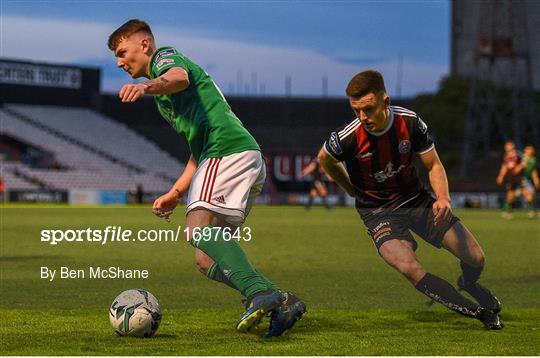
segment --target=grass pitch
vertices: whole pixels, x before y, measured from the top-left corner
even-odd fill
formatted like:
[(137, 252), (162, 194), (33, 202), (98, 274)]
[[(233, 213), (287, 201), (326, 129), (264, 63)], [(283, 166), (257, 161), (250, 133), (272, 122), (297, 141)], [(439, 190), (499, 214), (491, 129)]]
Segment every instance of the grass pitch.
[[(182, 240), (178, 242), (61, 243), (52, 245), (40, 241), (40, 231), (46, 229), (103, 229), (108, 225), (121, 226), (125, 229), (174, 229), (183, 224), (182, 210), (178, 210), (172, 223), (162, 222), (152, 216), (149, 208), (76, 208), (2, 207), (0, 253), (2, 298), (0, 302), (1, 326), (1, 355), (539, 355), (540, 289), (540, 248), (539, 221), (530, 220), (519, 214), (511, 221), (502, 221), (496, 211), (462, 211), (457, 213), (479, 240), (487, 256), (486, 268), (481, 281), (495, 292), (503, 303), (502, 318), (507, 325), (503, 331), (484, 331), (480, 322), (462, 317), (437, 305), (428, 308), (425, 298), (378, 256), (360, 220), (352, 208), (338, 208), (328, 212), (319, 208), (307, 212), (302, 208), (276, 207), (255, 207), (246, 224), (252, 229), (253, 240), (242, 244), (253, 264), (282, 287), (296, 293), (306, 301), (309, 312), (288, 336), (267, 340), (260, 338), (263, 328), (255, 334), (239, 334), (234, 331), (234, 325), (242, 310), (239, 294), (224, 285), (205, 279), (195, 268), (192, 248)], [(108, 322), (108, 306), (119, 292), (134, 287), (145, 288), (157, 296), (164, 309), (162, 324), (156, 336), (150, 339), (123, 338), (115, 335)], [(62, 266), (85, 269), (89, 266), (119, 266), (125, 269), (146, 269), (151, 273), (148, 279), (56, 279), (51, 282), (40, 278), (41, 266), (57, 269)], [(457, 260), (444, 250), (437, 250), (419, 239), (418, 257), (428, 270), (454, 283), (460, 273)]]

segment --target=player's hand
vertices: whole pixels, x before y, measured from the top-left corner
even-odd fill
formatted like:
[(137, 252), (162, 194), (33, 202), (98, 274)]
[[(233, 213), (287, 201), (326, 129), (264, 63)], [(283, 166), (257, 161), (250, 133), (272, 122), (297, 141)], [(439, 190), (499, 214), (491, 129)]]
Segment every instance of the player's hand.
[(452, 216), (451, 205), (449, 199), (437, 199), (433, 205), (432, 208), (434, 215), (434, 222), (435, 226), (438, 226), (442, 223), (449, 220)]
[(164, 218), (168, 222), (170, 222), (170, 217), (181, 199), (176, 191), (172, 190), (156, 199), (154, 202), (152, 210), (153, 213), (160, 218)]
[(496, 182), (498, 185), (502, 185), (503, 183), (503, 178), (499, 176), (498, 176), (496, 180)]
[(135, 84), (127, 84), (122, 87), (119, 92), (119, 96), (122, 102), (134, 102), (145, 95), (147, 88), (146, 84), (140, 83)]

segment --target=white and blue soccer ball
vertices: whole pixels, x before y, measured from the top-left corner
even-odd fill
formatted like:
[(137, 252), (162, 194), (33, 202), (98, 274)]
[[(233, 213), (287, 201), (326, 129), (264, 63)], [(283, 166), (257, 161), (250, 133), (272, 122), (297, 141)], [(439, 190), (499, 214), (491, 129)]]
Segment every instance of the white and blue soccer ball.
[(119, 294), (112, 303), (109, 310), (109, 316), (110, 322), (115, 332), (122, 336), (147, 337), (154, 335), (158, 328), (161, 320), (162, 314), (161, 306), (155, 296), (143, 289), (130, 289)]

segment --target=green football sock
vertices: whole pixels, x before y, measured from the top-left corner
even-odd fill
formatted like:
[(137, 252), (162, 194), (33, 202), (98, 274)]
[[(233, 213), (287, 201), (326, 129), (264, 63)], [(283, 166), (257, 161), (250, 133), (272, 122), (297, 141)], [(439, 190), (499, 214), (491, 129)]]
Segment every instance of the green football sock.
[(192, 238), (191, 244), (204, 252), (213, 259), (223, 274), (237, 290), (238, 290), (247, 298), (248, 298), (259, 292), (265, 291), (270, 287), (267, 282), (252, 266), (248, 260), (244, 252), (236, 240), (232, 239), (227, 241), (223, 238), (222, 231), (210, 226), (204, 226), (197, 234), (201, 234), (198, 241)]
[[(224, 284), (230, 287), (238, 290), (224, 274), (223, 272), (215, 262), (207, 272), (206, 276), (211, 279)], [(268, 287), (273, 289), (280, 290), (280, 287), (273, 283), (273, 282), (269, 280), (255, 268), (255, 272), (260, 275), (261, 279), (266, 283)]]
[(206, 274), (208, 278), (218, 282), (220, 282), (234, 289), (238, 290), (223, 273), (222, 271), (216, 263), (214, 263), (208, 270)]
[(282, 291), (280, 287), (271, 281), (267, 278), (261, 273), (257, 270), (255, 268), (255, 273), (256, 271), (259, 276), (260, 274), (261, 279), (265, 281), (269, 288)]

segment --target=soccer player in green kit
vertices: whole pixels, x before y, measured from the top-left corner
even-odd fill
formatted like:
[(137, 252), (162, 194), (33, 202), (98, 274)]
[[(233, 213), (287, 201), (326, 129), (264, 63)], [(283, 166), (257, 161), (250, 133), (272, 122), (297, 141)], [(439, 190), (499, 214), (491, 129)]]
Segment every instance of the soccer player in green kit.
[(536, 209), (535, 205), (536, 193), (540, 188), (540, 182), (538, 174), (536, 157), (535, 156), (535, 148), (531, 145), (527, 145), (524, 149), (521, 165), (524, 169), (521, 171), (522, 179), (521, 187), (522, 189), (522, 193), (528, 207), (529, 211), (527, 214), (529, 218), (536, 218)]
[(135, 102), (146, 94), (154, 95), (159, 112), (178, 134), (184, 136), (192, 154), (183, 172), (170, 191), (155, 200), (152, 212), (167, 220), (183, 196), (187, 194), (186, 223), (187, 239), (195, 248), (195, 258), (199, 270), (209, 278), (225, 284), (239, 291), (246, 299), (246, 310), (239, 319), (236, 327), (239, 332), (246, 332), (259, 323), (265, 315), (271, 315), (270, 327), (265, 336), (278, 336), (293, 326), (306, 310), (305, 304), (295, 296), (282, 290), (253, 268), (237, 241), (226, 235), (226, 228), (233, 232), (242, 225), (256, 196), (261, 192), (265, 177), (265, 165), (258, 144), (236, 116), (212, 79), (204, 70), (173, 47), (157, 47), (149, 25), (141, 20), (133, 19), (126, 22), (110, 35), (108, 45), (117, 59), (117, 66), (129, 73), (132, 78), (148, 77), (147, 82), (127, 84), (120, 89), (119, 96), (122, 102)]

